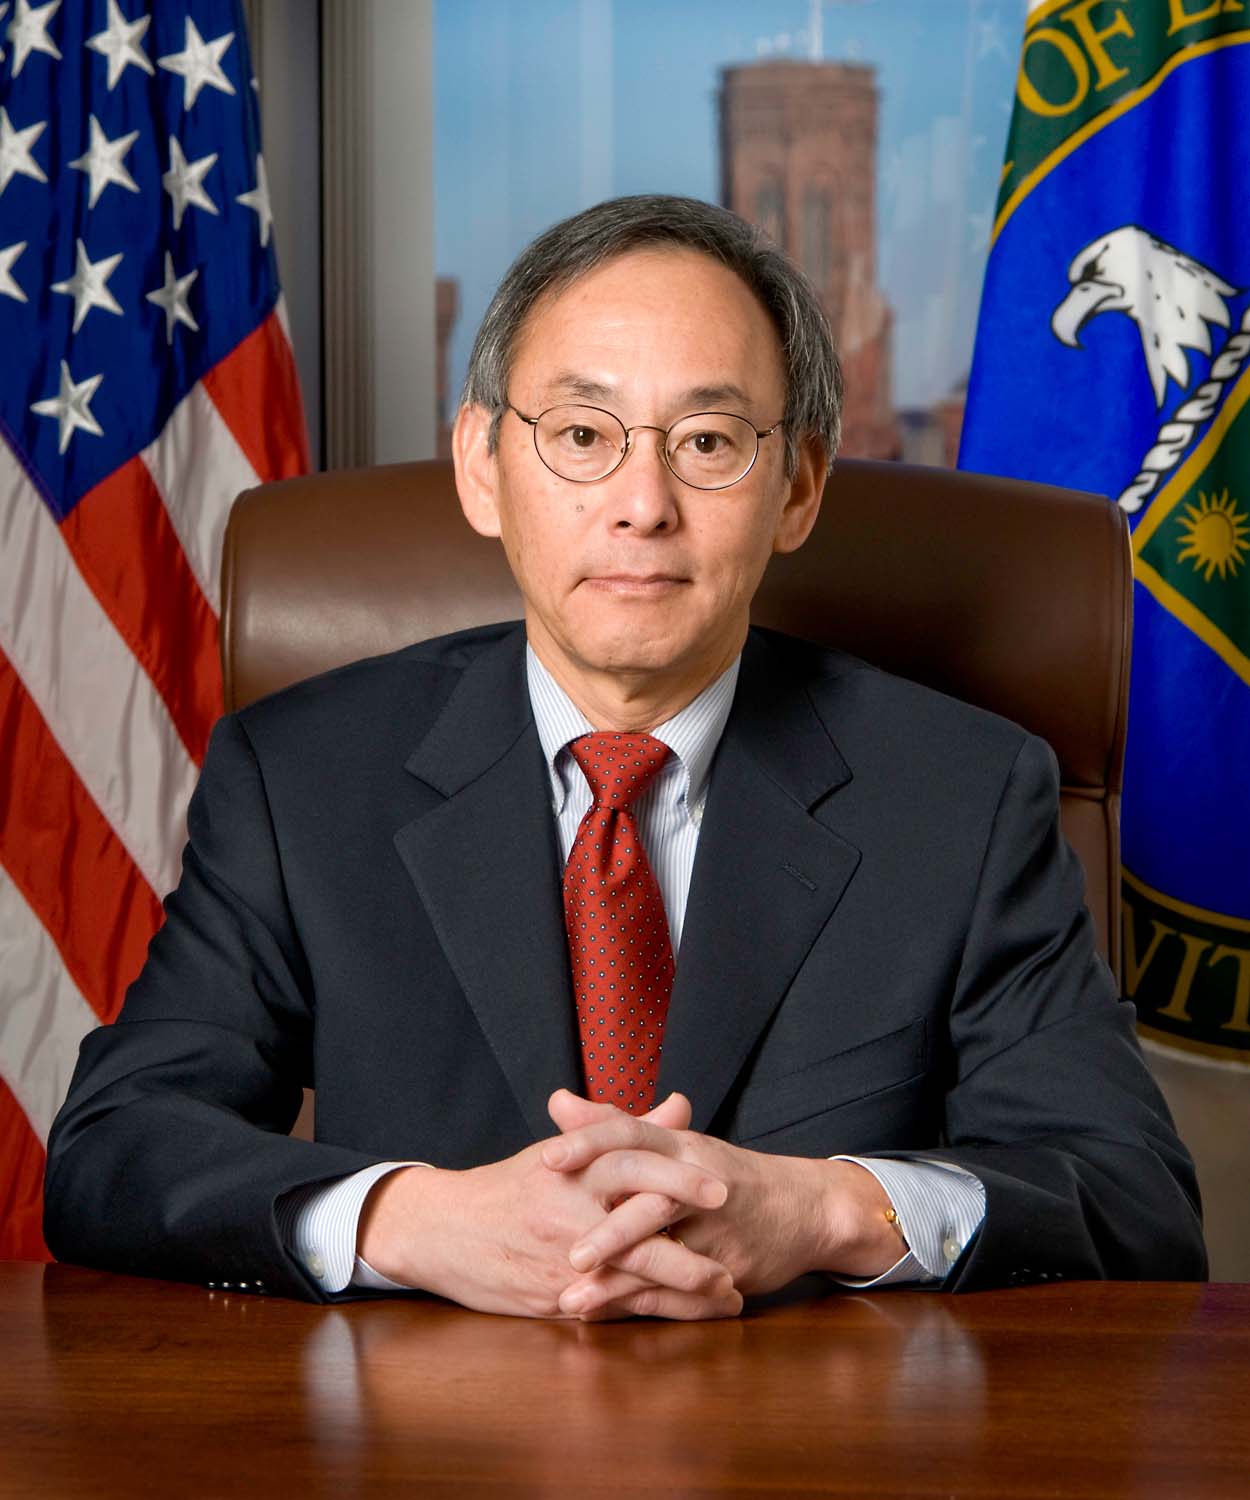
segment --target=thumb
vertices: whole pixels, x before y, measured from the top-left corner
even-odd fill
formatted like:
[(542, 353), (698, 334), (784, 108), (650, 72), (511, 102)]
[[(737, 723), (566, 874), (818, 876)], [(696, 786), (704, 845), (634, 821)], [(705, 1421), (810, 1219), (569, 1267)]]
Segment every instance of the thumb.
[(548, 1114), (562, 1132), (568, 1132), (613, 1116), (618, 1112), (613, 1105), (595, 1103), (564, 1088), (554, 1091), (548, 1101)]
[[(566, 1089), (559, 1089), (551, 1095), (548, 1102), (548, 1114), (559, 1129), (565, 1133), (613, 1116), (619, 1112), (614, 1105), (594, 1103)], [(672, 1093), (643, 1117), (648, 1122), (664, 1128), (682, 1130), (688, 1128), (692, 1112), (689, 1100), (681, 1093)]]
[(644, 1118), (650, 1123), (674, 1130), (684, 1130), (689, 1127), (692, 1115), (692, 1109), (689, 1099), (681, 1093), (674, 1092), (651, 1110)]

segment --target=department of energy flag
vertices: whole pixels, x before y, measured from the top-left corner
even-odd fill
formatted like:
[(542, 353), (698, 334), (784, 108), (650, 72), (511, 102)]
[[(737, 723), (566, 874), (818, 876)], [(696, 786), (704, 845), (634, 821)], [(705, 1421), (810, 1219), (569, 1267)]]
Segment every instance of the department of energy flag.
[(39, 1231), (43, 1146), (86, 1030), (115, 1016), (178, 874), (185, 809), (221, 698), (217, 651), (218, 559), (226, 511), (239, 490), (307, 467), (303, 419), (278, 286), (255, 91), (238, 0), (51, 0), (0, 0), (0, 1258), (44, 1254)]
[(1104, 492), (1125, 510), (1134, 533), (1135, 625), (1123, 818), (1126, 986), (1145, 1036), (1194, 1053), (1250, 1065), (1250, 4), (1243, 0), (1049, 0), (1030, 10), (970, 382), (961, 467)]

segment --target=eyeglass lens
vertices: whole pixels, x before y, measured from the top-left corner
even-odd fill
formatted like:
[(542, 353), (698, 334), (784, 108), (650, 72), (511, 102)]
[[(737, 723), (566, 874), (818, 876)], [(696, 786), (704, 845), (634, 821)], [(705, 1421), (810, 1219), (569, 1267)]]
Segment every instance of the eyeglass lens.
[[(749, 471), (759, 449), (756, 430), (748, 420), (726, 413), (697, 413), (681, 419), (667, 433), (665, 451), (670, 468), (685, 482), (696, 488), (719, 488), (735, 482)], [(587, 482), (603, 478), (622, 462), (627, 442), (626, 428), (614, 415), (596, 408), (562, 404), (542, 413), (535, 427), (535, 440), (541, 460), (555, 473), (572, 481)]]

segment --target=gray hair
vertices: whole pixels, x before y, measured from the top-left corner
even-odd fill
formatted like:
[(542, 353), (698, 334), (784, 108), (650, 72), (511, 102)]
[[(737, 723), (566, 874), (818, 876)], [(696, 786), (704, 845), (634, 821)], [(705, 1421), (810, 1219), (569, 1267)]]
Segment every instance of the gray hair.
[(687, 197), (641, 195), (608, 200), (552, 226), (531, 243), (512, 264), (488, 307), (471, 351), (461, 403), (482, 406), (494, 413), (488, 443), (494, 452), (518, 340), (527, 317), (541, 298), (561, 292), (581, 276), (608, 261), (637, 249), (671, 246), (705, 253), (734, 272), (757, 297), (776, 329), (783, 356), (787, 390), (784, 417), (786, 472), (791, 478), (797, 469), (799, 439), (812, 436), (821, 442), (827, 463), (831, 465), (840, 439), (843, 392), (842, 374), (826, 316), (810, 281), (762, 231), (729, 210)]

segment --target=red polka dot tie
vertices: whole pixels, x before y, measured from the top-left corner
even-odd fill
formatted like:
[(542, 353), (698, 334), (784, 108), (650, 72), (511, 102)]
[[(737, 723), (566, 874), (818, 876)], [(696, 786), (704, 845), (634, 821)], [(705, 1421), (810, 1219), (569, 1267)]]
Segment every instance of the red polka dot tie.
[(593, 802), (578, 830), (563, 876), (564, 908), (587, 1094), (633, 1114), (651, 1109), (659, 1064), (663, 1029), (672, 987), (674, 967), (670, 936), (660, 891), (640, 838), (632, 806), (666, 761), (669, 747), (646, 734), (595, 733), (575, 739), (568, 747), (590, 784)]

